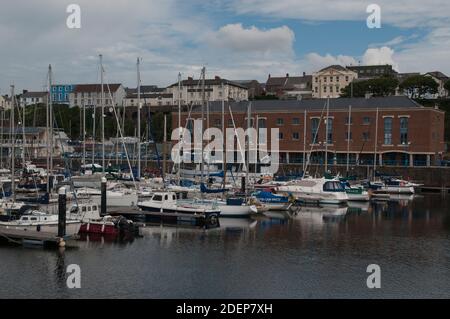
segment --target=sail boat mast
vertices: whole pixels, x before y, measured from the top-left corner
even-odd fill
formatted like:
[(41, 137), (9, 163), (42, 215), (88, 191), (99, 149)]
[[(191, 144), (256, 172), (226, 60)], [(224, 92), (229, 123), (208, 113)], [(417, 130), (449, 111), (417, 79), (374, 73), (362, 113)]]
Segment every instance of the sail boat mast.
[(11, 139), (11, 189), (13, 201), (15, 201), (15, 132), (14, 121), (15, 121), (14, 117), (15, 109), (14, 110), (15, 104), (14, 85), (11, 85), (11, 121), (10, 125)]
[(105, 105), (104, 84), (104, 76), (103, 63), (102, 54), (99, 55), (100, 63), (101, 83), (101, 119), (102, 139), (102, 173), (105, 174), (105, 142), (104, 123), (104, 119), (105, 115), (104, 111)]
[(350, 153), (350, 142), (351, 128), (352, 120), (351, 116), (352, 112), (352, 107), (350, 104), (349, 108), (349, 112), (347, 124), (348, 125), (347, 140), (347, 160), (346, 165), (347, 177), (349, 173), (349, 167)]
[(326, 116), (325, 125), (325, 132), (326, 130), (325, 137), (325, 173), (327, 172), (328, 168), (328, 147), (329, 123), (329, 99), (328, 97), (327, 102)]
[[(181, 90), (181, 74), (179, 71), (178, 76), (178, 94), (177, 98), (178, 102), (178, 120), (179, 138), (180, 143), (182, 138), (181, 125), (181, 95), (182, 97)], [(179, 158), (179, 162), (177, 172), (177, 178), (178, 184), (180, 187), (181, 183), (181, 179), (180, 175), (181, 167), (181, 158)], [(179, 156), (181, 156), (181, 152), (179, 152)]]
[(48, 96), (46, 106), (46, 133), (47, 137), (46, 166), (46, 190), (48, 194), (50, 191), (50, 182), (49, 184), (50, 176), (50, 165), (51, 153), (52, 151), (50, 147), (51, 144), (50, 139), (50, 105), (51, 85), (51, 67), (49, 64), (48, 75)]
[(140, 99), (141, 91), (140, 69), (140, 59), (138, 56), (137, 61), (137, 103), (138, 107), (137, 114), (138, 119), (137, 136), (138, 139), (137, 144), (137, 149), (138, 147), (137, 154), (138, 161), (137, 170), (137, 175), (139, 180), (141, 176), (141, 97)]
[(202, 115), (201, 135), (202, 139), (201, 144), (201, 160), (200, 164), (201, 176), (201, 183), (205, 182), (204, 181), (204, 147), (203, 140), (204, 122), (205, 118), (204, 116), (206, 99), (205, 88), (205, 74), (206, 70), (204, 66), (201, 73), (202, 79), (201, 81), (202, 85), (202, 98), (201, 117)]
[(50, 165), (49, 170), (50, 168), (50, 175), (53, 171), (53, 121), (53, 112), (52, 97), (51, 93), (52, 83), (52, 68), (50, 64), (49, 66), (49, 91), (48, 95), (49, 107), (49, 121), (50, 133), (49, 137), (50, 143), (49, 147), (50, 149)]

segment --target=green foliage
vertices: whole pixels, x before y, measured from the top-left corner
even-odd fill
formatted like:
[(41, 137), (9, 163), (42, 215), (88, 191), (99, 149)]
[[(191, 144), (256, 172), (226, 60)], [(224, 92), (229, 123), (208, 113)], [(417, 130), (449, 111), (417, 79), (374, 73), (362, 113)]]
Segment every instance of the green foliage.
[[(70, 138), (74, 140), (83, 139), (82, 127), (83, 115), (82, 110), (77, 106), (70, 108), (66, 105), (53, 105), (55, 128), (59, 128), (65, 131)], [(27, 106), (25, 109), (25, 125), (28, 127), (46, 127), (47, 118), (46, 111), (46, 105), (40, 104), (39, 105)], [(161, 142), (163, 138), (164, 113), (157, 113), (152, 116), (152, 131), (154, 138), (157, 142)], [(115, 137), (117, 134), (117, 121), (113, 113), (105, 113), (105, 138)], [(126, 117), (124, 122), (119, 111), (119, 123), (124, 125), (124, 129), (122, 133), (126, 136), (134, 136), (136, 132), (137, 124), (135, 119)], [(93, 128), (93, 109), (85, 109), (86, 134), (86, 138), (90, 138), (94, 135)], [(95, 113), (95, 135), (97, 141), (101, 138), (101, 114), (98, 108)], [(141, 131), (142, 136), (147, 136), (148, 124), (147, 118), (142, 118)], [(21, 109), (15, 108), (15, 120), (16, 124), (21, 121), (23, 114)], [(170, 139), (171, 125), (171, 118), (168, 114), (167, 125), (168, 138)], [(5, 117), (7, 120), (10, 116), (10, 111), (5, 111)]]
[(404, 90), (413, 98), (423, 98), (427, 94), (433, 94), (437, 93), (438, 89), (438, 85), (431, 77), (422, 75), (413, 76), (408, 78), (400, 84), (400, 89)]
[(364, 97), (368, 92), (374, 96), (387, 96), (395, 94), (395, 91), (399, 83), (397, 79), (392, 77), (381, 77), (377, 78), (354, 82), (346, 87), (341, 91), (341, 97), (351, 97), (353, 92), (353, 97)]
[(448, 91), (450, 95), (450, 80), (448, 80), (444, 85), (444, 87), (447, 91), (447, 93)]

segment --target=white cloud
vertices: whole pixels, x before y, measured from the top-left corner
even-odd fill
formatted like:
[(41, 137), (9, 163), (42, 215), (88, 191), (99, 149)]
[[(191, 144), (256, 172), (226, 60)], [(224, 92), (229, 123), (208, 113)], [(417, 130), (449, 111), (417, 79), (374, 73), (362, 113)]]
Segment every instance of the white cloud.
[(306, 55), (306, 61), (308, 65), (310, 71), (316, 71), (330, 65), (340, 65), (344, 66), (353, 65), (357, 65), (358, 63), (354, 57), (343, 55), (334, 56), (330, 54), (327, 54), (323, 56), (317, 53), (310, 53)]
[[(367, 18), (366, 7), (372, 2), (367, 2), (356, 0), (341, 0), (337, 1), (323, 0), (279, 0), (275, 1), (269, 0), (234, 0), (227, 6), (240, 14), (251, 14), (267, 16), (273, 18), (284, 18), (317, 21), (341, 21), (360, 20), (364, 24)], [(449, 21), (450, 3), (448, 0), (430, 0), (426, 1), (416, 0), (378, 0), (374, 2), (381, 7), (381, 12), (382, 24), (386, 23), (396, 26), (406, 27), (446, 25)]]
[(393, 65), (393, 68), (397, 70), (399, 69), (398, 65), (394, 60), (393, 56), (394, 54), (394, 50), (386, 46), (379, 48), (371, 48), (367, 49), (362, 58), (362, 60), (363, 64), (368, 65), (381, 65), (388, 64)]
[(210, 35), (209, 40), (211, 44), (218, 47), (240, 52), (258, 52), (263, 53), (276, 52), (292, 54), (292, 46), (295, 39), (295, 35), (293, 31), (286, 26), (283, 26), (265, 30), (252, 26), (248, 28), (244, 28), (241, 24), (229, 24), (222, 27), (216, 32)]

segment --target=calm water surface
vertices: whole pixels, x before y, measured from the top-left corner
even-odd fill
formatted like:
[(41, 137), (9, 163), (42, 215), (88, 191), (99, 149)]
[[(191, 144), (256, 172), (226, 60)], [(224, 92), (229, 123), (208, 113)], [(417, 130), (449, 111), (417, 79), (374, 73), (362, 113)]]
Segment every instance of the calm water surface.
[[(77, 242), (78, 247), (61, 251), (0, 245), (0, 298), (261, 298), (381, 298), (425, 297), (450, 298), (450, 197), (443, 198), (439, 195), (425, 195), (413, 199), (403, 198), (383, 203), (353, 205), (349, 208), (303, 208), (298, 215), (291, 218), (281, 214), (255, 220), (235, 219), (221, 220), (221, 229), (204, 231), (165, 227), (148, 227), (142, 230), (144, 236), (127, 243), (110, 242), (97, 238)], [(81, 268), (81, 289), (67, 289), (65, 268), (70, 264), (78, 264)], [(366, 285), (366, 269), (369, 264), (378, 264), (381, 268), (381, 289), (369, 290)]]

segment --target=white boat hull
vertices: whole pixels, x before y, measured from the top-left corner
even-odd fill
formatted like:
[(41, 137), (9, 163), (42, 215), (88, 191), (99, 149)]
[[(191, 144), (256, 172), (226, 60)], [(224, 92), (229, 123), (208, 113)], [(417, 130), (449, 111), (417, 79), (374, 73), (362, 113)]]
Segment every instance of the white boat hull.
[[(0, 223), (0, 233), (6, 237), (27, 239), (46, 238), (48, 239), (52, 238), (57, 237), (58, 233), (58, 224), (56, 223), (44, 225), (12, 225), (9, 223)], [(78, 234), (82, 222), (76, 221), (67, 221), (66, 226), (66, 236), (72, 237)]]

